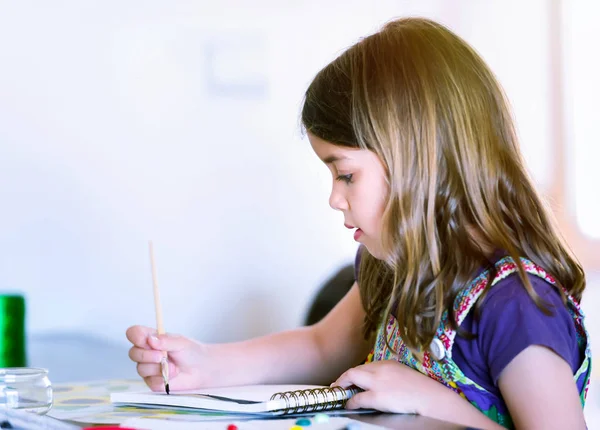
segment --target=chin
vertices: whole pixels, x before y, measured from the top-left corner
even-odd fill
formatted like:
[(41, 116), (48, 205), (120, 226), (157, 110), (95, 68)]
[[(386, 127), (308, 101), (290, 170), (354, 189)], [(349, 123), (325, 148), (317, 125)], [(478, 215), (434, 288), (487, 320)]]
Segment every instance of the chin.
[(367, 249), (369, 253), (370, 254), (374, 257), (379, 260), (386, 260), (386, 256), (379, 247), (371, 246), (373, 245), (363, 244)]

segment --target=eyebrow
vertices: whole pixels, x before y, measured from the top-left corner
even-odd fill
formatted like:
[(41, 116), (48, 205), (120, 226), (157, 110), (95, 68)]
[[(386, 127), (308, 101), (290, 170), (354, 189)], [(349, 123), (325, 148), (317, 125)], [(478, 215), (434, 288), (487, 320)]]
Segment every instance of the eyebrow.
[(348, 157), (342, 156), (340, 157), (335, 155), (331, 155), (322, 160), (326, 164), (331, 164), (337, 161), (348, 159)]

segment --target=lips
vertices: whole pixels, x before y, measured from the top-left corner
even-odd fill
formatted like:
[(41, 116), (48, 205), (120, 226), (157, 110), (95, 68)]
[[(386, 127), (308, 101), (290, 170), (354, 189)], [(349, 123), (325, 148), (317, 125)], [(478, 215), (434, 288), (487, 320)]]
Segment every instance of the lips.
[(361, 237), (363, 233), (361, 229), (359, 228), (358, 227), (354, 233), (354, 240), (357, 241), (358, 241), (360, 237)]
[(356, 228), (356, 230), (354, 233), (354, 240), (357, 241), (363, 233), (363, 232), (361, 229), (351, 225), (345, 223), (344, 226), (349, 229), (354, 229)]

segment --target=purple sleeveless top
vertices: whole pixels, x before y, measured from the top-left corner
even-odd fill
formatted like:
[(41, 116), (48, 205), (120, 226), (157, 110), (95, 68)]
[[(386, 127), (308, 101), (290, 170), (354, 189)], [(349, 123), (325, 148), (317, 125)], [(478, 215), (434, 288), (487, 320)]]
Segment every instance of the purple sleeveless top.
[[(558, 291), (549, 283), (535, 275), (527, 274), (532, 286), (540, 297), (552, 307), (552, 315), (546, 315), (540, 310), (527, 293), (518, 275), (515, 273), (498, 282), (489, 292), (481, 304), (479, 318), (474, 318), (473, 312), (469, 312), (461, 325), (465, 330), (475, 335), (475, 339), (468, 339), (457, 335), (454, 342), (452, 356), (454, 362), (468, 378), (498, 397), (502, 397), (497, 384), (499, 376), (512, 359), (529, 346), (538, 345), (548, 347), (565, 360), (575, 374), (585, 358), (585, 350), (579, 347), (576, 327), (572, 317), (564, 304)], [(362, 246), (357, 253), (355, 263), (355, 275), (357, 280)], [(580, 379), (577, 383), (579, 393), (583, 390), (584, 381)], [(496, 263), (503, 255), (497, 255), (491, 262)]]

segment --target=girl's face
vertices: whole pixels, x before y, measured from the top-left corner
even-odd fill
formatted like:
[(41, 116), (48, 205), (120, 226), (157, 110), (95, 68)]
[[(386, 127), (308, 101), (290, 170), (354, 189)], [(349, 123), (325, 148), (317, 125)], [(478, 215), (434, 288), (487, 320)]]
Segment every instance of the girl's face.
[(355, 230), (354, 235), (355, 240), (366, 246), (370, 254), (379, 259), (383, 259), (381, 243), (382, 216), (389, 192), (385, 168), (378, 156), (371, 151), (364, 149), (351, 148), (334, 145), (308, 133), (309, 140), (313, 149), (320, 159), (327, 165), (333, 176), (333, 184), (329, 202), (333, 209), (341, 211), (344, 215), (345, 227)]

